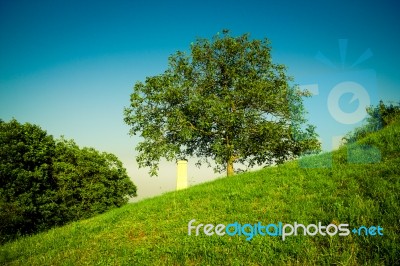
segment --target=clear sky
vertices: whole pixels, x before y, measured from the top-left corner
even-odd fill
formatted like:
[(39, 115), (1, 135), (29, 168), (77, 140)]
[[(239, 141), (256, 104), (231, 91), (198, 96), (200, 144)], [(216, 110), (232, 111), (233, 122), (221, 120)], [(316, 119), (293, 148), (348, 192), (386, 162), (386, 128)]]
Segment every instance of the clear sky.
[[(57, 138), (61, 135), (74, 140), (81, 146), (88, 146), (115, 154), (122, 160), (132, 179), (139, 189), (140, 198), (173, 189), (176, 172), (174, 163), (161, 162), (159, 177), (148, 178), (147, 169), (137, 169), (134, 147), (139, 140), (128, 136), (128, 128), (123, 121), (123, 108), (129, 104), (129, 96), (135, 83), (165, 70), (168, 56), (178, 50), (188, 50), (190, 44), (198, 37), (209, 38), (223, 29), (230, 29), (232, 36), (250, 32), (252, 38), (268, 38), (272, 43), (274, 62), (287, 65), (289, 74), (294, 77), (295, 83), (319, 93), (305, 101), (310, 121), (317, 126), (325, 151), (332, 148), (332, 139), (337, 138), (361, 123), (353, 115), (367, 103), (376, 103), (379, 99), (400, 101), (400, 78), (398, 64), (400, 60), (400, 34), (399, 3), (395, 1), (198, 1), (63, 1), (59, 0), (43, 1), (0, 1), (0, 118), (7, 121), (13, 117), (22, 122), (35, 123)], [(189, 183), (194, 184), (220, 176), (206, 168), (196, 169), (189, 160)]]

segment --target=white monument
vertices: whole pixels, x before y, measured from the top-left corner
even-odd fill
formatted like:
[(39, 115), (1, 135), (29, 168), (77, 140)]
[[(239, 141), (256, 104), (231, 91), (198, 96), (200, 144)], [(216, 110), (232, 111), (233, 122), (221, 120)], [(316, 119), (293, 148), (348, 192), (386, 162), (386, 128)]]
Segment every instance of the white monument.
[(176, 190), (179, 190), (184, 189), (188, 187), (187, 166), (187, 161), (185, 160), (178, 160), (177, 163), (177, 181)]

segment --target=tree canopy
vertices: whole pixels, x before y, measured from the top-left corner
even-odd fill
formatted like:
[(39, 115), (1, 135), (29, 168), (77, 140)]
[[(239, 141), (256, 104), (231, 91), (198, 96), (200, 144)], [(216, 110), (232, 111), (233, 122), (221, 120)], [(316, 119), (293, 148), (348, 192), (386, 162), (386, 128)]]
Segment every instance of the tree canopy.
[(92, 148), (80, 148), (71, 140), (55, 140), (38, 126), (29, 123), (21, 124), (14, 119), (8, 122), (0, 120), (0, 243), (13, 239), (17, 236), (38, 232), (76, 220), (87, 218), (115, 207), (119, 207), (128, 202), (129, 196), (136, 196), (136, 187), (131, 181), (121, 163), (116, 156), (108, 153), (101, 153)]
[(56, 183), (52, 175), (52, 161), (55, 154), (55, 143), (52, 137), (47, 135), (45, 131), (34, 125), (30, 124), (21, 125), (15, 119), (7, 123), (0, 120), (0, 242), (8, 239), (10, 235), (31, 233), (37, 230), (43, 229), (53, 223), (53, 219), (52, 214), (57, 213), (56, 195), (55, 191)]
[(226, 170), (228, 176), (234, 173), (234, 163), (241, 163), (250, 167), (257, 165), (279, 163), (308, 151), (320, 149), (313, 126), (307, 125), (304, 116), (305, 112), (302, 102), (302, 97), (309, 96), (308, 92), (301, 91), (295, 86), (290, 85), (291, 78), (286, 75), (286, 66), (273, 63), (271, 56), (271, 47), (268, 39), (259, 40), (250, 38), (248, 34), (235, 37), (230, 36), (229, 31), (224, 30), (222, 34), (215, 35), (211, 40), (200, 38), (190, 45), (190, 54), (179, 51), (169, 57), (169, 64), (164, 73), (146, 78), (144, 82), (137, 82), (134, 87), (129, 107), (124, 110), (125, 121), (130, 127), (130, 135), (140, 134), (142, 141), (135, 147), (139, 153), (136, 159), (140, 167), (150, 167), (150, 175), (157, 175), (159, 159), (175, 160), (181, 158), (198, 157), (198, 164), (214, 162), (216, 171)]

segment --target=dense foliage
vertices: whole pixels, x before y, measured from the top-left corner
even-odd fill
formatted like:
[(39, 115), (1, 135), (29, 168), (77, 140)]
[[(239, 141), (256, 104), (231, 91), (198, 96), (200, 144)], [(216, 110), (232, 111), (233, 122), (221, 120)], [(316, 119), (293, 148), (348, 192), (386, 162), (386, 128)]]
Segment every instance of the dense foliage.
[(56, 141), (38, 126), (27, 123), (22, 125), (14, 119), (9, 122), (0, 121), (0, 242), (11, 239), (19, 235), (23, 235), (45, 230), (54, 226), (61, 225), (71, 221), (89, 217), (107, 210), (127, 203), (128, 196), (136, 196), (136, 187), (130, 180), (122, 164), (113, 154), (101, 153), (91, 148), (80, 149), (73, 141), (67, 141), (63, 139)]
[(169, 58), (169, 68), (162, 74), (146, 78), (145, 82), (137, 82), (131, 95), (131, 104), (125, 111), (125, 121), (131, 128), (131, 135), (140, 134), (143, 139), (136, 148), (139, 152), (137, 160), (140, 167), (149, 167), (152, 175), (156, 175), (160, 158), (175, 160), (179, 158), (194, 157), (200, 158), (199, 163), (212, 161), (216, 166), (217, 171), (226, 170), (228, 176), (234, 173), (233, 163), (241, 163), (248, 166), (279, 163), (311, 150), (320, 149), (313, 126), (305, 124), (302, 97), (310, 95), (290, 85), (291, 78), (286, 75), (286, 67), (272, 62), (269, 40), (250, 40), (248, 33), (237, 37), (231, 37), (226, 29), (222, 35), (217, 34), (212, 40), (199, 39), (191, 45), (190, 56), (183, 52), (178, 52)]
[(133, 196), (136, 195), (136, 189), (130, 180), (122, 164), (115, 155), (108, 153), (100, 153), (92, 148), (85, 148), (81, 149), (72, 141), (62, 140), (57, 143), (55, 160), (53, 164), (55, 177), (58, 185), (58, 196), (60, 216), (65, 220), (74, 220), (88, 217), (105, 211), (114, 206), (120, 207), (128, 201), (127, 195)]
[(7, 123), (0, 120), (0, 202), (1, 206), (0, 211), (0, 229), (2, 241), (6, 239), (7, 235), (31, 233), (35, 231), (39, 231), (49, 227), (55, 224), (54, 215), (57, 211), (56, 194), (57, 183), (52, 174), (52, 163), (55, 153), (55, 143), (52, 137), (38, 127), (30, 124), (21, 125), (15, 119)]

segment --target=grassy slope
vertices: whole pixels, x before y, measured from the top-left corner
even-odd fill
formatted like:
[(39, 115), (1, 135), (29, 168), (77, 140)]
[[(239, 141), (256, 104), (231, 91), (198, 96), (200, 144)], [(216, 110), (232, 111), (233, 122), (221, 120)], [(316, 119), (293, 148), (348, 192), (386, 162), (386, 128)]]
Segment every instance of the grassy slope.
[[(30, 237), (23, 238), (0, 247), (0, 262), (13, 265), (64, 265), (91, 264), (118, 265), (147, 264), (159, 265), (190, 264), (235, 264), (339, 264), (400, 264), (400, 147), (400, 124), (398, 123), (365, 138), (361, 144), (373, 145), (381, 151), (382, 159), (379, 163), (365, 164), (347, 163), (347, 147), (333, 153), (333, 166), (329, 168), (309, 168), (299, 167), (297, 162), (222, 179), (192, 187), (184, 191), (170, 193), (116, 209), (88, 220), (77, 222)], [(287, 238), (284, 242), (278, 237), (258, 236), (247, 242), (244, 236), (187, 236), (187, 224), (193, 218), (200, 223), (227, 224), (237, 221), (243, 224), (261, 221), (265, 224), (278, 222), (291, 223), (297, 222), (307, 224), (320, 221), (324, 224), (335, 223), (348, 223), (352, 226), (379, 225), (384, 228), (384, 236), (366, 237), (351, 234), (345, 237), (300, 236)], [(323, 163), (332, 154), (326, 154), (308, 159), (313, 163)], [(367, 153), (361, 152), (358, 156), (365, 157)]]

